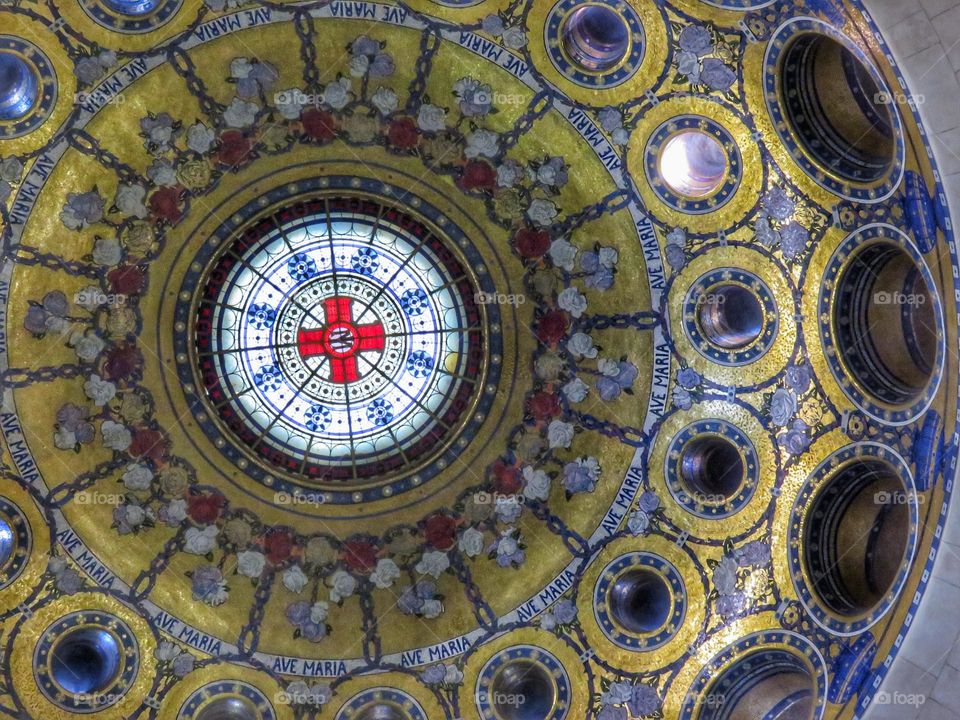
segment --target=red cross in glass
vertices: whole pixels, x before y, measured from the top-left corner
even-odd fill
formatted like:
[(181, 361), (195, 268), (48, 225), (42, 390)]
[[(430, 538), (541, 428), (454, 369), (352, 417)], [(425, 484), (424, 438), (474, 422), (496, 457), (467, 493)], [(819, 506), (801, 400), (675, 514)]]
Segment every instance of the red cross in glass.
[(330, 361), (331, 375), (330, 380), (335, 383), (350, 383), (360, 379), (357, 360), (357, 355), (362, 352), (383, 350), (385, 346), (385, 335), (383, 325), (379, 322), (362, 325), (355, 324), (353, 317), (353, 298), (334, 297), (324, 300), (325, 325), (317, 329), (300, 329), (298, 336), (298, 348), (302, 357), (327, 356)]

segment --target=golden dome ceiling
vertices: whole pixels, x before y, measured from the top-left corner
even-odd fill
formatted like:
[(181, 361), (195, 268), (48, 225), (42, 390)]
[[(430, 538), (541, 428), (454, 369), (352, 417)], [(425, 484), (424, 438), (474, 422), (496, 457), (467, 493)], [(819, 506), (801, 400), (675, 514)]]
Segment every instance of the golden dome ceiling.
[(711, 720), (857, 718), (868, 705), (923, 590), (949, 497), (957, 439), (957, 256), (932, 157), (901, 81), (871, 23), (856, 3), (728, 0), (470, 1), (246, 3), (241, 0), (17, 0), (0, 4), (0, 370), (3, 379), (0, 508), (0, 709), (12, 717), (395, 720)]

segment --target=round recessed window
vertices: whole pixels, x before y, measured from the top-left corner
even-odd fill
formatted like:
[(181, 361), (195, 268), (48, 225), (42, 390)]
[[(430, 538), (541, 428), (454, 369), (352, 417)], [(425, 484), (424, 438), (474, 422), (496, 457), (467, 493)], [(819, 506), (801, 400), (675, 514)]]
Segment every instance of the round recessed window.
[(702, 198), (716, 192), (724, 182), (728, 165), (727, 154), (720, 142), (710, 134), (697, 130), (685, 130), (668, 139), (662, 149), (659, 162), (659, 168), (664, 180), (673, 191), (680, 195), (692, 198)]
[(21, 57), (11, 52), (0, 52), (0, 119), (9, 121), (18, 120), (27, 114), (36, 101), (38, 96), (39, 80), (30, 65)]
[(484, 329), (470, 272), (446, 240), (410, 214), (372, 200), (329, 198), (305, 203), (258, 222), (220, 252), (207, 272), (196, 315), (196, 351), (208, 401), (222, 424), (252, 455), (287, 473), (322, 480), (361, 480), (409, 469), (445, 448), (469, 415), (484, 368)]
[(623, 17), (608, 5), (590, 4), (578, 7), (569, 14), (563, 23), (561, 34), (564, 50), (574, 63), (588, 72), (601, 72), (609, 70), (622, 62), (630, 48), (630, 29)]

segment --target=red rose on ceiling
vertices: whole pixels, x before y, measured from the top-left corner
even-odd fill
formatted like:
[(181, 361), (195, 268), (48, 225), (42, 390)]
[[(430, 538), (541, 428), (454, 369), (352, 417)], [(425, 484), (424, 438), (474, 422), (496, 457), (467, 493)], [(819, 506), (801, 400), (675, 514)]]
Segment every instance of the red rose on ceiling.
[(543, 315), (538, 322), (536, 333), (538, 338), (545, 344), (553, 344), (560, 340), (566, 333), (568, 325), (568, 320), (567, 315), (564, 311), (558, 310), (553, 310)]
[(446, 550), (453, 546), (456, 539), (457, 523), (454, 518), (441, 514), (435, 514), (425, 521), (424, 535), (428, 544), (438, 550)]
[(527, 409), (537, 420), (547, 420), (559, 416), (562, 411), (559, 397), (554, 394), (546, 392), (540, 392), (528, 398), (526, 402)]
[(153, 215), (159, 219), (165, 220), (171, 224), (176, 224), (182, 217), (182, 210), (180, 206), (181, 198), (180, 196), (181, 192), (178, 187), (164, 187), (155, 191), (151, 196), (149, 202), (150, 209)]
[(512, 495), (519, 491), (521, 484), (520, 470), (512, 465), (508, 465), (501, 460), (496, 460), (491, 469), (493, 477), (492, 487), (496, 493), (504, 495)]
[(282, 528), (276, 528), (269, 531), (264, 538), (264, 549), (268, 560), (273, 564), (279, 564), (285, 561), (292, 553), (294, 546), (294, 537), (290, 530)]
[(145, 428), (136, 430), (133, 435), (131, 444), (129, 451), (132, 456), (140, 458), (146, 457), (158, 463), (167, 453), (169, 442), (162, 432), (155, 430)]
[(461, 188), (465, 190), (479, 190), (492, 191), (495, 186), (496, 180), (496, 172), (492, 166), (486, 162), (481, 160), (472, 160), (463, 168), (458, 183)]
[(417, 126), (412, 118), (400, 118), (390, 123), (387, 136), (390, 144), (399, 149), (408, 150), (414, 148), (418, 143), (420, 138)]
[(220, 135), (220, 148), (218, 152), (218, 156), (219, 162), (225, 165), (233, 167), (240, 165), (249, 158), (252, 148), (252, 141), (239, 130), (227, 130)]
[(108, 379), (115, 381), (126, 379), (136, 374), (142, 365), (142, 356), (139, 350), (133, 345), (124, 343), (112, 347), (107, 351), (102, 374)]
[(313, 139), (323, 142), (327, 142), (331, 140), (335, 137), (336, 129), (335, 121), (332, 115), (327, 111), (317, 108), (312, 108), (305, 111), (301, 114), (301, 121), (305, 133)]
[(377, 555), (378, 549), (373, 543), (363, 540), (352, 540), (344, 543), (342, 554), (343, 559), (349, 568), (355, 572), (367, 572), (373, 569), (377, 563)]
[(523, 228), (516, 233), (513, 244), (516, 251), (520, 256), (526, 259), (538, 259), (544, 256), (549, 249), (551, 243), (549, 235), (546, 231)]
[(226, 505), (226, 500), (224, 496), (215, 492), (206, 493), (202, 492), (196, 492), (189, 495), (187, 501), (187, 512), (190, 518), (199, 524), (210, 524), (215, 522), (218, 518), (222, 510)]
[(114, 293), (126, 295), (135, 295), (141, 293), (146, 285), (146, 276), (139, 266), (133, 265), (120, 265), (109, 272), (107, 276)]

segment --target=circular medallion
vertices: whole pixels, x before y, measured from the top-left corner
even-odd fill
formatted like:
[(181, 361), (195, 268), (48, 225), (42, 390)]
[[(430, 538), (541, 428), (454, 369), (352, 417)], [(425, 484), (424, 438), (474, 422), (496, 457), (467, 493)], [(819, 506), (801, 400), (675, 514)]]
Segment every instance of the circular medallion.
[(828, 683), (824, 658), (815, 645), (801, 635), (779, 630), (763, 630), (744, 637), (723, 649), (701, 671), (686, 694), (679, 716), (680, 720), (727, 720), (731, 718), (805, 718), (816, 720), (822, 717), (826, 705)]
[(560, 661), (552, 654), (541, 647), (522, 645), (507, 648), (494, 655), (482, 668), (477, 681), (476, 694), (476, 705), (482, 720), (521, 720), (525, 718), (542, 718), (546, 720), (563, 720), (567, 717), (570, 703), (570, 681)]
[(19, 507), (4, 497), (0, 497), (0, 589), (6, 588), (20, 576), (29, 561), (32, 547), (32, 539), (29, 522)]
[(669, 492), (681, 506), (698, 517), (716, 519), (728, 517), (740, 511), (752, 499), (758, 483), (759, 461), (755, 447), (749, 437), (733, 424), (721, 419), (707, 419), (694, 422), (680, 430), (671, 441), (665, 464), (665, 475)]
[(895, 603), (908, 578), (916, 548), (919, 511), (917, 494), (911, 473), (904, 459), (888, 447), (875, 443), (859, 443), (842, 448), (823, 461), (807, 479), (796, 500), (790, 517), (788, 559), (794, 587), (800, 600), (816, 622), (830, 632), (845, 636), (858, 634), (875, 624)]
[(774, 297), (767, 285), (753, 273), (735, 268), (718, 268), (699, 277), (688, 292), (684, 302), (684, 327), (692, 343), (702, 355), (721, 365), (744, 365), (755, 361), (767, 352), (775, 340), (779, 324)]
[(65, 710), (80, 713), (96, 712), (115, 704), (122, 698), (136, 678), (139, 666), (139, 652), (136, 637), (128, 625), (117, 617), (97, 611), (80, 611), (64, 616), (46, 629), (34, 652), (34, 674), (39, 688), (47, 700)]
[(133, 34), (150, 32), (166, 24), (177, 12), (183, 4), (183, 0), (82, 0), (81, 5), (86, 13), (101, 26), (117, 32)]
[[(396, 207), (373, 198), (332, 196), (303, 201), (248, 226), (239, 238), (222, 243), (205, 273), (196, 308), (195, 351), (210, 413), (248, 455), (275, 471), (309, 480), (360, 483), (410, 473), (443, 455), (471, 422), (487, 366), (485, 315), (476, 304), (475, 259), (463, 259), (447, 236)], [(470, 248), (461, 236), (461, 250)]]
[(943, 375), (945, 347), (943, 310), (936, 292), (936, 282), (923, 257), (906, 235), (892, 226), (876, 224), (865, 227), (849, 235), (833, 254), (824, 273), (819, 300), (820, 331), (830, 369), (843, 391), (856, 406), (877, 420), (898, 425), (909, 423), (928, 408), (939, 388)]
[(425, 712), (417, 700), (405, 692), (393, 688), (379, 687), (361, 692), (350, 699), (337, 713), (334, 720), (428, 720)]
[(901, 118), (890, 100), (892, 96), (881, 74), (859, 46), (825, 21), (812, 18), (794, 18), (780, 27), (769, 42), (765, 59), (764, 88), (767, 106), (777, 133), (799, 167), (824, 189), (846, 199), (862, 202), (880, 202), (896, 191), (904, 171), (905, 146)]
[(585, 2), (581, 0), (561, 0), (552, 9), (547, 17), (545, 39), (547, 53), (557, 69), (575, 83), (587, 87), (610, 88), (621, 84), (634, 75), (642, 63), (645, 52), (645, 36), (640, 16), (628, 3), (618, 1), (607, 3)]
[(742, 175), (742, 161), (739, 149), (732, 135), (721, 125), (708, 117), (687, 115), (669, 119), (653, 133), (646, 147), (644, 162), (647, 181), (661, 200), (673, 209), (690, 214), (701, 214), (715, 211), (727, 203), (737, 191)]
[(687, 607), (686, 593), (681, 574), (670, 562), (656, 554), (645, 552), (632, 552), (616, 558), (603, 569), (594, 591), (594, 611), (597, 622), (606, 636), (618, 646), (630, 651), (649, 651), (668, 643), (683, 624)]
[(224, 680), (209, 683), (195, 690), (183, 704), (177, 716), (177, 720), (275, 720), (276, 714), (270, 702), (259, 689), (247, 683), (233, 680)]
[(26, 134), (36, 129), (46, 120), (52, 111), (57, 99), (57, 79), (52, 63), (46, 55), (36, 46), (24, 39), (7, 35), (0, 35), (0, 139), (12, 139)]

